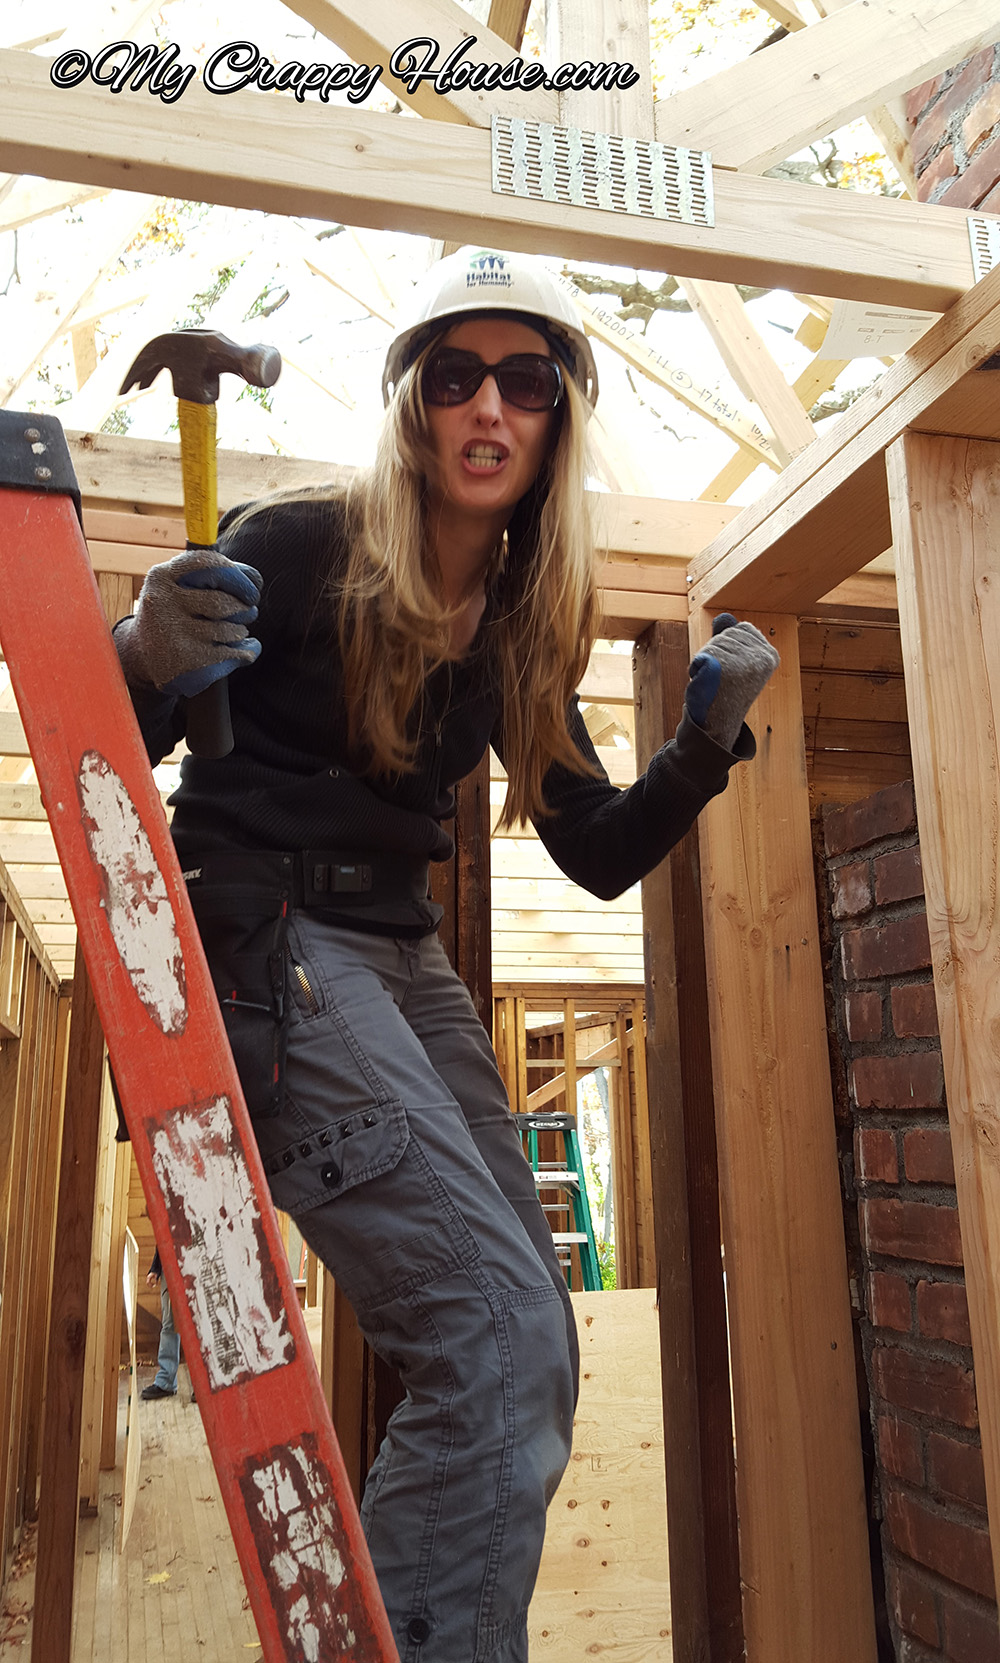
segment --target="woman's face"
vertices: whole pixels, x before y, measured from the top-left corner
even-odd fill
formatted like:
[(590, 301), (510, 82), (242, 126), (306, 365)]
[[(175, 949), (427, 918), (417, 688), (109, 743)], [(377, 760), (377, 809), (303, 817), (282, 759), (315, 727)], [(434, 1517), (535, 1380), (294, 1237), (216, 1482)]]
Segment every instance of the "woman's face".
[[(525, 411), (503, 400), (493, 376), (487, 376), (469, 402), (449, 406), (425, 405), (431, 462), (427, 473), (432, 506), (447, 503), (450, 510), (460, 509), (472, 519), (493, 520), (502, 531), (517, 503), (533, 483), (548, 454), (557, 411)], [(534, 353), (552, 357), (544, 336), (519, 321), (491, 318), (462, 321), (447, 332), (440, 343), (476, 354), (490, 365), (511, 354)]]

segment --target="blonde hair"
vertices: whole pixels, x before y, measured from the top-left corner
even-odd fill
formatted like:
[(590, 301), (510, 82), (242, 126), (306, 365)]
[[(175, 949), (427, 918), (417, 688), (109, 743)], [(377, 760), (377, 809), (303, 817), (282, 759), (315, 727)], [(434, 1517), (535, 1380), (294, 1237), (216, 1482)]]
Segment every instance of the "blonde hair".
[[(357, 473), (345, 491), (334, 488), (280, 494), (346, 502), (347, 569), (330, 579), (341, 652), (350, 748), (364, 774), (376, 776), (409, 771), (415, 764), (416, 741), (407, 734), (408, 721), (430, 675), (455, 655), (450, 645), (450, 628), (459, 610), (442, 602), (426, 557), (426, 474), (430, 455), (420, 386), (423, 363), (434, 342), (401, 377), (380, 434), (374, 465)], [(568, 375), (555, 442), (534, 483), (516, 507), (486, 579), (500, 579), (501, 606), (490, 623), (492, 654), (503, 711), (503, 738), (508, 787), (500, 824), (505, 827), (547, 814), (542, 779), (553, 761), (587, 777), (597, 772), (578, 752), (567, 729), (567, 708), (588, 664), (598, 617), (592, 522), (584, 485), (587, 471), (587, 404)]]

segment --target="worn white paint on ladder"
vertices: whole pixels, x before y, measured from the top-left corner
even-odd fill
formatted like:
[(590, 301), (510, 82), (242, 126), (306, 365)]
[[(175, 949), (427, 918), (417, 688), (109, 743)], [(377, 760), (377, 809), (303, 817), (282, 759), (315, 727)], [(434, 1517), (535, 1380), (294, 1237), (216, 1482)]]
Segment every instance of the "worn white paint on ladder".
[(152, 1159), (168, 1210), (172, 1236), (212, 1390), (238, 1384), (293, 1360), (296, 1345), (289, 1330), (276, 1271), (268, 1249), (250, 1174), (235, 1128), (228, 1099), (222, 1096), (197, 1108), (179, 1109), (152, 1133)]
[(333, 1495), (329, 1471), (318, 1457), (314, 1437), (305, 1433), (301, 1443), (270, 1450), (260, 1464), (250, 1463), (240, 1482), (276, 1616), (289, 1641), (289, 1655), (306, 1663), (326, 1663), (331, 1657), (350, 1657), (357, 1638), (343, 1604), (350, 1587), (344, 1588), (347, 1547), (340, 1513)]
[(114, 942), (139, 999), (154, 1022), (167, 1035), (180, 1034), (187, 1023), (187, 1003), (183, 956), (170, 899), (147, 833), (122, 779), (100, 753), (91, 749), (82, 756), (78, 772), (78, 788), (88, 849), (103, 878), (103, 903)]

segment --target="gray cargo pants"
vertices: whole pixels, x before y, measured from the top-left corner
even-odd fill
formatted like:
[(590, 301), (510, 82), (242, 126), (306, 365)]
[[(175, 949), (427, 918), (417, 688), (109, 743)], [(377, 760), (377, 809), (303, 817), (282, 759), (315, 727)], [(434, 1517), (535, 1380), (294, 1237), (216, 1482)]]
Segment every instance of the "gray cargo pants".
[(367, 1483), (361, 1514), (402, 1663), (527, 1663), (526, 1616), (541, 1553), (546, 1509), (569, 1457), (578, 1355), (573, 1316), (548, 1227), (512, 1122), (495, 1058), (467, 991), (451, 969), (436, 935), (400, 941), (330, 925), (314, 912), (296, 911), (289, 928), (291, 1014), (284, 1111), (255, 1125), (275, 1203), (295, 1217), (303, 1235), (349, 1297), (370, 1345), (399, 1371), (406, 1389)]

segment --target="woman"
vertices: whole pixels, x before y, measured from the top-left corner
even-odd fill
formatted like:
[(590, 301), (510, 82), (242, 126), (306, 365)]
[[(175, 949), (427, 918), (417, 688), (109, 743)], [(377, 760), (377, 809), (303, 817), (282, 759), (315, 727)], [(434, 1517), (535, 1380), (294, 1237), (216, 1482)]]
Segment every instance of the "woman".
[(346, 496), (330, 490), (290, 494), (245, 507), (224, 521), (220, 555), (187, 553), (148, 574), (136, 614), (115, 635), (153, 761), (170, 751), (185, 726), (185, 699), (229, 672), (235, 748), (226, 759), (185, 758), (172, 822), (273, 1194), (350, 1298), (369, 1342), (400, 1371), (406, 1390), (366, 1486), (362, 1516), (403, 1663), (525, 1663), (526, 1615), (541, 1551), (546, 1509), (569, 1456), (578, 1359), (571, 1307), (487, 1037), (434, 932), (442, 912), (428, 898), (428, 861), (448, 858), (452, 789), (493, 743), (509, 774), (505, 822), (530, 818), (564, 872), (605, 898), (621, 892), (661, 859), (754, 745), (742, 717), (778, 658), (750, 624), (727, 629), (697, 661), (679, 733), (626, 793), (609, 785), (572, 696), (587, 663), (598, 613), (584, 488), (586, 420), (598, 386), (591, 352), (569, 302), (545, 270), (526, 259), (466, 249), (439, 264), (419, 290), (414, 321), (393, 340), (385, 371), (392, 395), (375, 465)]

